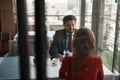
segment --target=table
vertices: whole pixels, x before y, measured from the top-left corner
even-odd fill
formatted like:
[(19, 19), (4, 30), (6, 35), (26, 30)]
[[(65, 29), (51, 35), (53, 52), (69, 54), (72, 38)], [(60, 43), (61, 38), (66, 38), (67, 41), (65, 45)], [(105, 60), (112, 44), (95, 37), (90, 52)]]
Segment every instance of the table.
[[(34, 56), (35, 54), (35, 31), (28, 31), (28, 48), (29, 56)], [(14, 35), (14, 40), (9, 40), (9, 47), (8, 45), (9, 51), (9, 56), (17, 56), (18, 54), (18, 40), (17, 42), (18, 37), (18, 33), (16, 33), (15, 37)], [(47, 35), (46, 33), (47, 40), (48, 48), (49, 49), (53, 40), (53, 37), (55, 33), (55, 31), (47, 31)]]
[[(6, 79), (19, 79), (20, 78), (19, 71), (19, 61), (18, 63), (19, 57), (17, 56), (13, 56), (15, 57), (7, 57), (3, 59), (4, 58), (2, 57), (1, 56), (0, 61), (1, 59), (2, 58), (2, 62), (1, 60), (0, 66), (0, 80), (3, 79), (1, 80)], [(47, 68), (46, 66), (47, 71), (47, 75), (46, 73), (48, 80), (63, 80), (58, 78), (59, 74), (58, 76), (59, 69), (61, 65), (61, 64), (58, 60), (58, 64), (56, 66), (51, 64), (51, 60), (48, 59), (47, 64)], [(33, 62), (34, 57), (32, 56), (30, 56), (29, 60), (30, 58), (30, 77), (31, 79), (35, 79), (36, 75), (35, 77), (36, 73), (35, 64)], [(113, 78), (113, 73), (110, 71), (103, 65), (104, 73), (104, 80), (112, 80)]]
[[(19, 67), (19, 57), (17, 56), (13, 56), (15, 57), (7, 57), (3, 59), (3, 57), (0, 57), (0, 62), (1, 60), (0, 67), (0, 80), (3, 79), (1, 80), (8, 79), (20, 79), (19, 70), (20, 70)], [(50, 60), (48, 60), (49, 62), (46, 64), (48, 65), (47, 68), (47, 74), (48, 80), (62, 80), (64, 79), (59, 79), (58, 76), (58, 71), (60, 67), (60, 64), (56, 66), (51, 65), (50, 62)], [(32, 56), (30, 56), (30, 77), (31, 79), (35, 79), (36, 78), (35, 74), (36, 76), (36, 71), (35, 64), (33, 62), (34, 57)]]

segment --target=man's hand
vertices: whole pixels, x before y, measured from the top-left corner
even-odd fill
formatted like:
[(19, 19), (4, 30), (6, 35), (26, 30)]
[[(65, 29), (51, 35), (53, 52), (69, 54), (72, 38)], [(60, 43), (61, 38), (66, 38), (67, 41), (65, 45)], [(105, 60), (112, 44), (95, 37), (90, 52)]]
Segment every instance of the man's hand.
[(64, 56), (60, 55), (58, 57), (61, 62), (64, 58)]

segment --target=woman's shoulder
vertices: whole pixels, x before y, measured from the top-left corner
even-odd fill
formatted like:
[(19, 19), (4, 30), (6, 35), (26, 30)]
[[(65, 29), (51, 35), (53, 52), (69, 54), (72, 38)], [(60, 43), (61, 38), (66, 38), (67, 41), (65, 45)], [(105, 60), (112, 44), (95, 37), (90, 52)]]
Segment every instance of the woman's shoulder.
[(70, 56), (68, 56), (64, 58), (63, 61), (67, 62), (71, 62), (72, 61), (72, 57)]
[(72, 57), (71, 56), (67, 56), (63, 59), (66, 60), (72, 60)]
[(96, 59), (100, 59), (100, 56), (96, 55), (92, 55), (89, 57)]
[(92, 55), (87, 57), (88, 60), (99, 61), (101, 62), (101, 57), (96, 55)]
[(72, 57), (65, 57), (62, 61), (62, 65), (70, 66), (72, 63)]

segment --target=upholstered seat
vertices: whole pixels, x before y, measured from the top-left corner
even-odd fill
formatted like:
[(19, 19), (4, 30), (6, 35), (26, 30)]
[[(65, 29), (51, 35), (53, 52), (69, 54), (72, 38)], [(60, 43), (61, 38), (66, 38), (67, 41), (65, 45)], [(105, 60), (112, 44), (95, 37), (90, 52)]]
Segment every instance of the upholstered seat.
[(12, 39), (12, 35), (11, 32), (0, 32), (0, 54), (6, 54), (4, 53), (8, 52), (8, 41)]

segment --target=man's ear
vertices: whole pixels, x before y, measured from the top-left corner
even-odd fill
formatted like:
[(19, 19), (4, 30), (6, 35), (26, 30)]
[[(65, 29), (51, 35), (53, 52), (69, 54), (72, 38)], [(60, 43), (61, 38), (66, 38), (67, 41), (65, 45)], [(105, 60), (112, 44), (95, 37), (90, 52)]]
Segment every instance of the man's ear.
[(64, 22), (63, 26), (65, 27), (66, 25)]
[(63, 25), (64, 26), (65, 26), (64, 22)]

